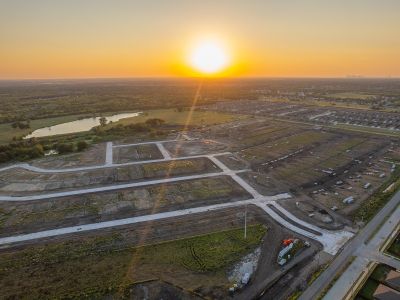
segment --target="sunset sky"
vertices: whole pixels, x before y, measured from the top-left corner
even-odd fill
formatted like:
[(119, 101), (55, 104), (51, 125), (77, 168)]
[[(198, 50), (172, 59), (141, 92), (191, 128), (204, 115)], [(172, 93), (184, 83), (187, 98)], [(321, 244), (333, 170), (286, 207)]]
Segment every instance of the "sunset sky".
[(112, 77), (183, 76), (197, 75), (188, 62), (191, 50), (199, 41), (213, 39), (223, 44), (231, 62), (220, 76), (250, 76), (301, 77), (305, 76), (338, 77), (349, 75), (376, 76), (400, 76), (400, 0), (394, 0), (219, 0), (188, 1), (180, 0), (159, 0), (147, 1), (129, 0), (0, 0), (0, 79)]

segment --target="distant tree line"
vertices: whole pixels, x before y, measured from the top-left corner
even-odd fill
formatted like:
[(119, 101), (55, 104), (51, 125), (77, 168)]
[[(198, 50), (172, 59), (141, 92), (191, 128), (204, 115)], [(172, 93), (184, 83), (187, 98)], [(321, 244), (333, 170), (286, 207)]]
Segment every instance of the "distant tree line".
[(71, 153), (75, 151), (81, 151), (87, 148), (89, 144), (83, 140), (73, 143), (69, 143), (59, 142), (55, 144), (49, 144), (44, 142), (40, 143), (37, 139), (33, 138), (28, 140), (24, 140), (14, 141), (6, 145), (0, 145), (0, 163), (3, 163), (13, 161), (24, 161), (37, 158), (44, 156), (46, 150), (55, 149), (58, 153), (62, 154)]
[[(0, 145), (0, 163), (15, 161), (24, 161), (37, 158), (44, 156), (45, 152), (49, 150), (55, 150), (60, 154), (64, 154), (82, 151), (88, 148), (89, 144), (84, 140), (74, 140), (74, 138), (70, 141), (64, 139), (58, 140), (33, 138), (25, 140), (14, 138), (12, 142), (6, 145)], [(97, 126), (91, 130), (91, 136), (95, 138), (101, 137), (97, 140), (104, 140), (142, 133), (147, 133), (152, 136), (162, 135), (164, 132), (161, 126), (166, 123), (163, 119), (153, 118), (147, 120), (144, 122), (125, 125), (120, 124), (108, 128), (103, 125)]]
[(130, 135), (137, 133), (143, 133), (147, 132), (151, 133), (156, 134), (160, 133), (159, 130), (161, 126), (165, 123), (165, 120), (157, 118), (153, 118), (147, 120), (144, 122), (130, 124), (126, 125), (120, 124), (113, 126), (109, 128), (104, 128), (104, 124), (93, 128), (92, 131), (98, 135), (103, 135), (108, 134), (125, 136)]
[(29, 139), (31, 140), (14, 141), (6, 145), (0, 145), (0, 163), (17, 160), (22, 161), (36, 158), (40, 157), (44, 155), (44, 146), (38, 143), (36, 139)]
[[(163, 108), (190, 107), (197, 92), (199, 82), (197, 80), (171, 81), (162, 80), (158, 81), (134, 81), (130, 80), (104, 84), (104, 82), (93, 83), (87, 82), (71, 83), (65, 82), (54, 82), (50, 85), (36, 84), (27, 86), (18, 84), (0, 85), (0, 123), (9, 123), (13, 122), (71, 115), (77, 114), (82, 115), (96, 115), (113, 112), (140, 111)], [(235, 81), (226, 82), (222, 80), (205, 80), (197, 105), (208, 104), (227, 99), (257, 99), (257, 95), (253, 91), (265, 85), (243, 82), (239, 84)]]
[(30, 127), (30, 122), (29, 120), (24, 122), (20, 121), (17, 121), (12, 123), (11, 126), (12, 128), (17, 129), (15, 128), (22, 129), (29, 129)]

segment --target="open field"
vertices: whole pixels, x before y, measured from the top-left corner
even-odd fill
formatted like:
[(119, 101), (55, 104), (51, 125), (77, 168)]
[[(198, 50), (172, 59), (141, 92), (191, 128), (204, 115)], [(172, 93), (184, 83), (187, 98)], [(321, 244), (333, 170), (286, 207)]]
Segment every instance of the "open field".
[[(345, 252), (344, 246), (395, 192), (399, 184), (400, 152), (399, 81), (325, 80), (205, 80), (193, 114), (189, 110), (198, 87), (198, 79), (187, 81), (128, 80), (83, 82), (21, 83), (0, 84), (0, 103), (6, 111), (0, 113), (0, 144), (37, 128), (75, 120), (81, 117), (109, 115), (113, 112), (142, 111), (140, 116), (101, 126), (91, 131), (36, 140), (45, 151), (71, 142), (76, 152), (78, 141), (85, 140), (90, 146), (78, 153), (47, 156), (24, 156), (24, 151), (30, 151), (38, 144), (18, 143), (3, 148), (0, 176), (0, 299), (25, 299), (83, 298), (90, 299), (229, 299), (228, 288), (242, 277), (231, 278), (233, 273), (251, 270), (250, 283), (234, 293), (236, 299), (288, 299), (295, 291), (302, 290), (319, 274), (320, 267), (329, 263), (336, 254)], [(277, 263), (278, 254), (290, 239), (298, 239), (301, 246), (283, 267)], [(363, 293), (363, 300), (370, 298), (385, 272), (375, 271)], [(30, 130), (12, 130), (10, 122), (30, 120)], [(393, 255), (398, 255), (397, 238), (388, 251)], [(245, 219), (247, 223), (247, 239), (243, 238)], [(12, 162), (18, 160), (27, 162), (12, 166)], [(166, 122), (153, 122), (149, 119), (161, 119)]]
[(135, 161), (139, 161), (155, 159), (159, 159), (164, 158), (155, 144), (149, 144), (147, 145), (141, 145), (126, 147), (122, 147), (114, 149), (113, 154), (113, 163), (125, 163)]
[(167, 124), (191, 126), (208, 125), (223, 123), (242, 119), (247, 117), (228, 113), (209, 112), (194, 110), (192, 114), (189, 110), (178, 111), (177, 109), (160, 109), (158, 110), (153, 110), (143, 111), (143, 113), (137, 117), (123, 119), (119, 121), (112, 124), (107, 125), (106, 128), (117, 126), (121, 124), (126, 125), (144, 122), (149, 119), (160, 119), (164, 120)]
[(170, 177), (200, 174), (211, 172), (219, 172), (219, 169), (209, 160), (205, 158), (196, 158), (172, 162), (166, 161), (154, 162), (147, 164), (140, 164), (121, 166), (114, 168), (97, 169), (75, 172), (57, 173), (53, 174), (49, 173), (37, 173), (32, 171), (21, 169), (13, 169), (0, 173), (0, 194), (11, 194), (16, 195), (33, 194), (48, 191), (62, 191), (85, 187), (94, 187), (114, 184), (118, 184)]
[(328, 97), (336, 98), (341, 99), (350, 99), (363, 100), (367, 100), (370, 98), (374, 97), (374, 95), (370, 95), (361, 93), (351, 92), (343, 92), (341, 93), (336, 93), (325, 95)]
[(338, 124), (333, 127), (338, 128), (357, 132), (364, 133), (370, 133), (379, 135), (383, 135), (396, 137), (400, 137), (400, 132), (399, 130), (395, 130), (384, 128), (376, 128), (364, 126), (355, 125), (343, 124)]
[(105, 160), (105, 151), (106, 143), (100, 143), (92, 146), (84, 152), (74, 153), (63, 155), (56, 155), (42, 158), (34, 160), (30, 163), (34, 166), (45, 168), (57, 168), (64, 169), (73, 167), (84, 166), (91, 166), (96, 165), (103, 164)]
[[(0, 276), (1, 280), (7, 285), (6, 295), (16, 295), (25, 299), (27, 290), (32, 290), (35, 294), (31, 295), (30, 299), (54, 298), (56, 294), (62, 298), (64, 292), (70, 295), (87, 295), (88, 297), (113, 294), (118, 300), (121, 292), (133, 293), (132, 297), (143, 292), (149, 284), (156, 291), (161, 287), (172, 285), (172, 298), (179, 298), (187, 294), (193, 299), (194, 293), (211, 298), (224, 298), (228, 297), (227, 288), (233, 284), (228, 281), (228, 275), (239, 258), (259, 245), (262, 251), (259, 260), (259, 266), (251, 282), (256, 285), (267, 280), (274, 280), (284, 274), (276, 261), (276, 254), (281, 248), (281, 239), (298, 236), (276, 224), (258, 208), (249, 205), (247, 214), (248, 230), (247, 238), (243, 244), (243, 223), (244, 219), (243, 208), (230, 208), (223, 211), (213, 211), (183, 217), (136, 224), (134, 227), (129, 225), (113, 229), (89, 232), (85, 234), (79, 233), (72, 236), (52, 238), (0, 250), (0, 273), (10, 272), (9, 276)], [(200, 241), (199, 249), (191, 247), (202, 260), (202, 266), (213, 266), (211, 271), (199, 269), (198, 259), (194, 260), (186, 250)], [(310, 260), (300, 253), (298, 259), (305, 263)], [(36, 263), (29, 263), (29, 258), (33, 256), (37, 258)], [(168, 260), (168, 265), (162, 262), (155, 264), (155, 260)], [(24, 280), (33, 273), (35, 280)], [(15, 276), (17, 284), (8, 285), (15, 278), (10, 275)], [(66, 280), (72, 284), (63, 285), (61, 280)], [(48, 276), (48, 267), (55, 276)], [(220, 251), (224, 252), (223, 256), (216, 256)], [(263, 235), (264, 230), (267, 226), (267, 234)], [(208, 241), (212, 242), (207, 251)], [(131, 287), (132, 282), (140, 282)], [(215, 235), (208, 239), (210, 233)], [(240, 248), (245, 250), (239, 254)], [(181, 258), (189, 258), (182, 262)], [(252, 246), (249, 241), (255, 241)], [(74, 267), (64, 267), (70, 264)]]
[[(6, 251), (0, 254), (0, 272), (2, 280), (2, 298), (9, 299), (16, 297), (20, 299), (39, 299), (104, 296), (109, 294), (122, 295), (129, 293), (129, 286), (137, 282), (156, 279), (166, 281), (185, 290), (210, 293), (225, 293), (228, 282), (226, 276), (227, 268), (257, 246), (267, 230), (261, 225), (249, 226), (247, 240), (243, 239), (243, 229), (232, 229), (169, 242), (139, 247), (129, 246), (125, 238), (120, 234), (112, 234), (105, 237), (89, 238), (84, 241), (75, 241), (52, 244), (14, 251)], [(210, 287), (216, 289), (211, 292)], [(53, 275), (48, 276), (49, 272)]]
[[(331, 127), (307, 125), (307, 121), (298, 124), (270, 119), (266, 120), (260, 115), (260, 110), (266, 114), (282, 115), (289, 118), (297, 114), (301, 115), (307, 108), (283, 106), (279, 104), (252, 107), (244, 101), (243, 107), (239, 106), (235, 108), (251, 115), (251, 109), (257, 110), (256, 118), (245, 121), (230, 128), (222, 124), (211, 129), (207, 137), (214, 138), (230, 145), (238, 161), (245, 161), (251, 166), (251, 171), (241, 175), (254, 187), (266, 195), (289, 190), (302, 199), (308, 199), (309, 204), (290, 207), (295, 211), (302, 210), (302, 218), (308, 221), (320, 223), (318, 210), (309, 208), (317, 207), (315, 202), (325, 207), (325, 211), (335, 211), (343, 216), (350, 216), (357, 215), (357, 211), (363, 207), (362, 203), (388, 179), (392, 171), (390, 160), (396, 161), (400, 147), (397, 140), (383, 135), (372, 135), (362, 132), (352, 132)], [(306, 115), (313, 121), (329, 115), (327, 111), (321, 111), (315, 108)], [(232, 111), (233, 107), (229, 103), (225, 105), (221, 103), (217, 106), (219, 110)], [(346, 204), (342, 201), (349, 197), (353, 197), (352, 204)], [(369, 188), (363, 188), (367, 183)]]
[(205, 139), (205, 140), (186, 141), (178, 142), (170, 142), (164, 143), (165, 148), (168, 150), (172, 157), (176, 157), (196, 155), (201, 155), (209, 153), (216, 153), (223, 152), (228, 149), (227, 145), (217, 142), (219, 141)]
[[(333, 106), (326, 106), (310, 105), (295, 103), (268, 101), (270, 100), (256, 101), (241, 100), (242, 101), (221, 102), (203, 109), (228, 113), (237, 113), (262, 117), (284, 121), (290, 121), (294, 123), (301, 124), (335, 126), (342, 126), (342, 128), (354, 131), (362, 131), (370, 133), (393, 135), (397, 133), (400, 129), (400, 118), (397, 111), (388, 112), (365, 109), (349, 108), (345, 108)], [(352, 125), (347, 127), (344, 125)], [(398, 110), (398, 105), (395, 109)]]
[[(121, 189), (117, 192), (106, 192), (86, 193), (76, 196), (67, 196), (50, 200), (44, 199), (38, 201), (1, 203), (1, 216), (2, 236), (6, 238), (10, 234), (23, 234), (70, 226), (83, 226), (91, 224), (137, 216), (148, 216), (161, 212), (172, 212), (183, 209), (188, 209), (207, 206), (214, 204), (226, 204), (254, 197), (262, 201), (261, 196), (244, 182), (213, 156), (209, 156), (209, 159), (189, 159), (174, 160), (167, 157), (165, 161), (145, 163), (140, 161), (137, 165), (144, 174), (156, 176), (161, 173), (165, 177), (166, 168), (173, 172), (175, 167), (179, 172), (187, 172), (197, 168), (193, 162), (199, 160), (205, 163), (197, 165), (201, 171), (209, 166), (215, 170), (215, 164), (224, 172), (225, 176), (215, 176), (201, 179), (164, 184), (158, 184), (141, 188), (129, 188)], [(276, 266), (276, 251), (281, 248), (281, 240), (294, 234), (278, 227), (274, 232), (274, 238), (279, 237), (274, 243), (274, 251), (267, 255), (263, 254), (261, 259), (268, 259), (268, 267), (277, 271), (271, 275), (271, 279), (282, 275), (280, 270)], [(205, 140), (176, 143), (185, 149), (185, 153), (206, 152), (219, 149), (220, 143), (210, 142)], [(69, 172), (76, 176), (70, 178), (70, 183), (75, 184), (82, 178), (88, 178), (79, 172), (89, 172), (101, 170), (85, 167), (79, 171), (50, 171), (42, 174), (50, 175), (49, 180), (56, 179), (63, 181)], [(200, 287), (195, 291), (202, 294), (226, 293), (227, 285), (221, 288), (217, 287)], [(13, 176), (20, 176), (19, 172), (11, 173), (19, 169), (8, 169), (2, 172), (10, 177), (4, 178), (4, 182), (9, 182)], [(308, 258), (317, 248), (312, 248), (303, 258), (301, 250), (296, 256), (299, 261)], [(107, 165), (112, 172), (129, 166), (125, 165)], [(33, 181), (22, 178), (30, 172), (28, 172), (19, 179), (23, 185)], [(239, 220), (243, 220), (243, 213), (235, 215)], [(106, 149), (113, 149), (112, 143), (108, 143)], [(170, 222), (178, 221), (181, 217), (174, 217)], [(14, 191), (20, 193), (24, 189), (20, 187)], [(256, 202), (259, 207), (265, 210), (260, 202)], [(222, 143), (224, 150), (230, 145)], [(220, 212), (224, 213), (229, 212), (229, 208)], [(55, 237), (51, 240), (58, 239), (63, 239), (63, 237)], [(235, 161), (234, 156), (231, 155), (229, 159)], [(47, 167), (52, 167), (52, 163), (48, 163)], [(259, 278), (269, 278), (264, 275)], [(90, 178), (89, 182), (96, 182)], [(250, 223), (252, 216), (248, 216)], [(209, 211), (204, 209), (203, 214)], [(45, 187), (44, 191), (51, 188)], [(122, 145), (116, 145), (116, 149)], [(294, 226), (290, 224), (286, 226)]]
[(81, 114), (75, 114), (77, 115), (72, 115), (57, 117), (33, 120), (30, 121), (30, 128), (26, 129), (18, 129), (12, 128), (11, 123), (0, 124), (0, 144), (2, 144), (10, 142), (14, 136), (17, 137), (21, 137), (30, 133), (30, 132), (40, 128), (51, 126), (63, 123), (77, 120), (81, 117), (86, 116)]
[(214, 178), (208, 178), (133, 189), (126, 189), (115, 192), (89, 194), (77, 196), (72, 196), (31, 203), (0, 203), (0, 218), (1, 222), (0, 235), (8, 235), (12, 232), (16, 233), (35, 231), (57, 227), (78, 225), (79, 224), (97, 222), (119, 218), (150, 214), (167, 211), (241, 200), (249, 198), (248, 194), (228, 177), (223, 176)]

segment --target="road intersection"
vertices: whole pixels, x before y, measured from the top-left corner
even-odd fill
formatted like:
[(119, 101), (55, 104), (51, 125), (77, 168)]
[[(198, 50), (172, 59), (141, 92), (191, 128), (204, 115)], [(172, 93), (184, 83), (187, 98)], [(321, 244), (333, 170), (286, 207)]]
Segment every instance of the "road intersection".
[[(250, 199), (239, 201), (159, 213), (109, 221), (62, 228), (6, 237), (0, 238), (0, 245), (6, 245), (26, 241), (86, 231), (96, 230), (113, 227), (170, 218), (215, 210), (252, 204), (258, 206), (283, 227), (321, 243), (325, 252), (335, 255), (354, 234), (345, 230), (331, 231), (317, 227), (297, 218), (278, 203), (279, 200), (290, 198), (291, 194), (285, 193), (272, 196), (264, 196), (259, 193), (241, 177), (237, 175), (248, 170), (232, 170), (218, 159), (218, 156), (229, 154), (228, 152), (180, 157), (173, 158), (162, 143), (171, 142), (178, 140), (146, 142), (126, 145), (113, 145), (112, 142), (107, 143), (105, 164), (101, 165), (64, 169), (44, 169), (25, 164), (19, 164), (2, 168), (0, 172), (14, 168), (23, 168), (34, 172), (45, 173), (58, 173), (84, 171), (102, 168), (112, 168), (129, 165), (165, 161), (170, 161), (203, 157), (208, 158), (221, 170), (214, 172), (202, 174), (168, 178), (131, 183), (75, 190), (62, 192), (22, 196), (0, 196), (0, 201), (37, 201), (75, 195), (110, 191), (122, 189), (169, 183), (188, 180), (221, 176), (229, 176), (251, 195)], [(133, 146), (146, 144), (155, 144), (163, 155), (163, 159), (130, 162), (121, 164), (114, 164), (112, 159), (113, 155), (113, 148)], [(278, 214), (276, 210), (280, 212), (285, 218)]]
[[(353, 288), (362, 275), (367, 269), (370, 264), (374, 262), (381, 262), (389, 264), (396, 268), (398, 265), (398, 261), (380, 253), (382, 245), (386, 242), (391, 235), (397, 233), (396, 229), (399, 225), (400, 215), (400, 190), (392, 198), (375, 216), (343, 249), (336, 257), (326, 270), (304, 291), (299, 300), (304, 300), (319, 299), (319, 295), (338, 274), (343, 274), (329, 291), (324, 298), (328, 300), (335, 299), (344, 299), (353, 292)], [(346, 269), (344, 273), (343, 269), (353, 256), (357, 258)], [(383, 223), (377, 234), (376, 229)], [(383, 262), (381, 257), (385, 257)]]

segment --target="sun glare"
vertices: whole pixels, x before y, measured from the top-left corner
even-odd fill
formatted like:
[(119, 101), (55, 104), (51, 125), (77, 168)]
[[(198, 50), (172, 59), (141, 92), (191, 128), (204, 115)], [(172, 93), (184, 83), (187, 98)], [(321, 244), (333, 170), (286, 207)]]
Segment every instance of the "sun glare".
[(192, 51), (189, 60), (192, 67), (201, 72), (207, 74), (213, 74), (221, 71), (228, 66), (229, 62), (229, 58), (223, 46), (219, 43), (215, 41), (206, 41), (198, 44)]

